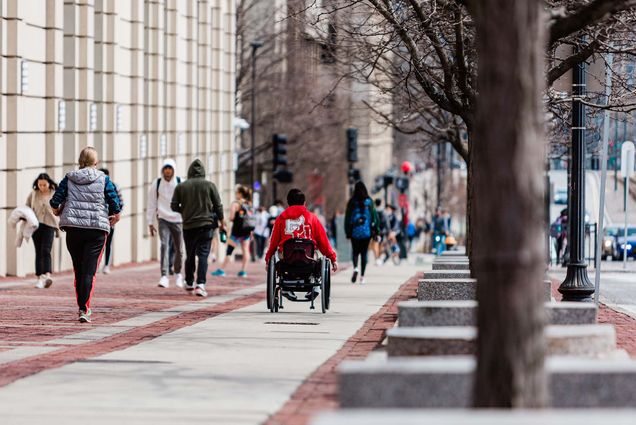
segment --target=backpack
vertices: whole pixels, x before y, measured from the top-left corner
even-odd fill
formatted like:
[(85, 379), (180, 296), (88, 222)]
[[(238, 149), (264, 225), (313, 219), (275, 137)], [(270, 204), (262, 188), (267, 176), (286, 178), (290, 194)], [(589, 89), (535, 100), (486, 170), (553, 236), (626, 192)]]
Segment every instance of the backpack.
[(362, 208), (360, 206), (356, 201), (356, 203), (351, 216), (352, 236), (353, 239), (366, 239), (371, 238), (371, 212), (366, 200)]
[[(156, 182), (156, 190), (157, 200), (159, 196), (159, 191), (160, 185), (162, 178), (158, 178)], [(178, 176), (176, 177), (177, 185), (181, 183), (181, 178)]]
[(247, 204), (242, 204), (240, 209), (244, 211), (244, 215), (242, 217), (242, 222), (241, 229), (244, 234), (248, 234), (252, 232), (255, 228), (257, 224), (257, 216), (253, 212), (252, 208)]
[(550, 229), (550, 236), (554, 238), (558, 238), (562, 232), (562, 228), (561, 224), (558, 220), (551, 224)]

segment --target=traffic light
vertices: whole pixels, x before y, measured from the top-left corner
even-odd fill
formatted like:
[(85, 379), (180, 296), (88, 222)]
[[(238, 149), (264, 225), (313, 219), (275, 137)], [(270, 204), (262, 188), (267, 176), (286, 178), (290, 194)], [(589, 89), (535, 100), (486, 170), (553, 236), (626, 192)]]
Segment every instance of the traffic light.
[(288, 161), (287, 160), (287, 139), (286, 135), (280, 134), (273, 134), (273, 163), (275, 171), (279, 165), (287, 165)]
[(360, 170), (355, 168), (350, 168), (348, 171), (348, 177), (350, 182), (353, 183), (357, 182), (361, 180), (361, 177)]
[(357, 138), (358, 132), (357, 128), (349, 128), (346, 130), (347, 142), (347, 160), (352, 163), (358, 161), (357, 146)]
[(281, 183), (291, 183), (293, 180), (293, 173), (287, 170), (286, 167), (288, 165), (287, 154), (287, 136), (282, 134), (273, 134), (273, 173), (272, 175), (275, 180)]

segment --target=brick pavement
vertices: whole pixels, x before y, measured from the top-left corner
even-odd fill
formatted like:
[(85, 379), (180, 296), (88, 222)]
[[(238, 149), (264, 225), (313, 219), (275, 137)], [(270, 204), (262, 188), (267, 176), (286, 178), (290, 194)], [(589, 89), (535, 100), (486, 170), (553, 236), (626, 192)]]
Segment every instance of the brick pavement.
[(417, 283), (422, 275), (416, 275), (403, 284), (399, 289), (384, 305), (378, 312), (368, 319), (358, 331), (343, 346), (340, 350), (311, 374), (307, 379), (292, 395), (287, 403), (276, 413), (269, 418), (265, 425), (306, 425), (313, 415), (320, 411), (334, 410), (338, 407), (337, 386), (337, 375), (336, 370), (342, 361), (367, 357), (370, 352), (378, 348), (384, 340), (386, 331), (394, 326), (397, 319), (397, 303), (416, 297)]
[[(98, 274), (92, 302), (94, 319), (92, 324), (78, 324), (72, 276), (67, 273), (56, 276), (54, 285), (50, 289), (39, 290), (29, 285), (0, 290), (0, 352), (26, 347), (61, 347), (53, 352), (33, 356), (0, 365), (0, 386), (40, 371), (97, 355), (121, 349), (218, 315), (258, 302), (264, 297), (264, 293), (243, 296), (227, 302), (184, 313), (125, 331), (116, 335), (79, 345), (67, 346), (59, 343), (59, 338), (106, 326), (151, 312), (159, 311), (203, 300), (173, 286), (167, 289), (158, 287), (158, 265), (152, 264), (139, 267), (127, 267), (116, 269), (109, 275)], [(226, 295), (241, 289), (253, 287), (264, 282), (266, 273), (261, 264), (250, 264), (248, 269), (249, 277), (244, 279), (237, 278), (238, 264), (231, 264), (226, 278), (208, 277), (208, 296)]]

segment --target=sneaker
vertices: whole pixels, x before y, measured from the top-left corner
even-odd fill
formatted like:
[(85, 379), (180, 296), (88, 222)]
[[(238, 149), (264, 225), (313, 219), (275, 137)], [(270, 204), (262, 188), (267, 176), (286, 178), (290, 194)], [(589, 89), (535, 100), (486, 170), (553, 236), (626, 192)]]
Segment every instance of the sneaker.
[(381, 258), (378, 258), (375, 263), (376, 263), (376, 266), (381, 266), (385, 263), (384, 262)]
[(103, 267), (102, 272), (102, 273), (107, 275), (111, 273), (110, 266), (107, 265)]
[(53, 281), (50, 275), (50, 273), (47, 273), (44, 277), (44, 287), (47, 288), (51, 287), (51, 286), (53, 283)]
[(194, 284), (190, 284), (186, 283), (184, 287), (187, 293), (191, 295), (193, 295), (194, 294), (195, 286)]
[(194, 293), (195, 295), (201, 297), (207, 297), (207, 292), (205, 288), (205, 285), (199, 283), (194, 291)]
[(248, 276), (246, 271), (242, 271), (238, 272), (238, 277), (246, 277)]
[(212, 276), (220, 277), (224, 277), (226, 274), (223, 269), (218, 268), (218, 269), (211, 273)]
[(91, 318), (90, 317), (92, 313), (93, 312), (89, 309), (85, 312), (81, 310), (80, 310), (78, 314), (78, 319), (80, 323), (89, 323), (91, 322)]
[(354, 283), (356, 282), (357, 278), (359, 272), (357, 268), (355, 268), (353, 272), (352, 279), (351, 277), (351, 282)]
[(158, 286), (164, 288), (168, 288), (169, 286), (169, 281), (167, 276), (162, 276), (159, 282)]
[(362, 285), (366, 283), (365, 277), (363, 276), (361, 276), (359, 284), (360, 283)]
[(38, 279), (35, 286), (38, 289), (44, 289), (45, 287), (45, 283), (44, 276), (38, 276)]
[(175, 284), (178, 288), (183, 288), (184, 286), (183, 277), (181, 273), (177, 273), (176, 275)]
[(313, 299), (311, 298), (315, 299), (319, 296), (321, 292), (320, 287), (316, 287), (306, 293), (305, 298), (309, 300)]

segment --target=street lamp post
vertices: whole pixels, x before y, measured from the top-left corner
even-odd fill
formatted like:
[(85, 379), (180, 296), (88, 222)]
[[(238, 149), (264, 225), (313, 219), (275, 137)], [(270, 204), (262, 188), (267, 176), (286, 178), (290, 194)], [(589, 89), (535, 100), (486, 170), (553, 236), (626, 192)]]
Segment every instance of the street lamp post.
[(257, 173), (256, 150), (255, 152), (256, 144), (256, 53), (259, 48), (263, 46), (263, 43), (259, 41), (253, 41), (251, 44), (252, 49), (251, 56), (251, 68), (252, 73), (251, 78), (251, 97), (252, 99), (251, 108), (251, 172), (250, 181), (252, 190), (255, 190), (255, 185)]
[(595, 289), (587, 274), (587, 265), (584, 258), (584, 234), (585, 182), (585, 106), (583, 101), (586, 91), (586, 65), (584, 61), (573, 67), (572, 102), (572, 123), (571, 172), (568, 201), (568, 243), (570, 247), (566, 278), (561, 284), (558, 290), (563, 296), (563, 301), (592, 301), (592, 295)]

